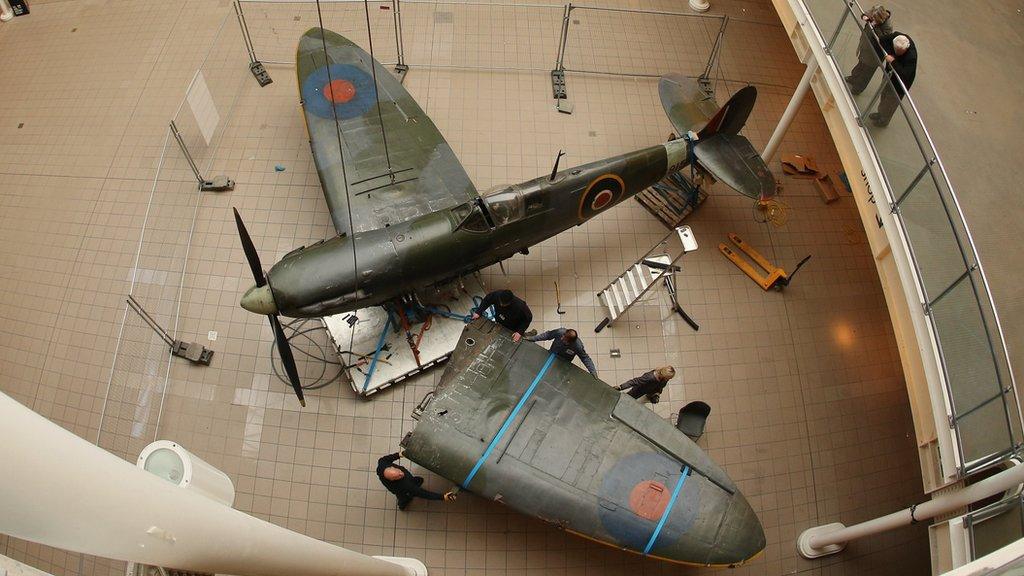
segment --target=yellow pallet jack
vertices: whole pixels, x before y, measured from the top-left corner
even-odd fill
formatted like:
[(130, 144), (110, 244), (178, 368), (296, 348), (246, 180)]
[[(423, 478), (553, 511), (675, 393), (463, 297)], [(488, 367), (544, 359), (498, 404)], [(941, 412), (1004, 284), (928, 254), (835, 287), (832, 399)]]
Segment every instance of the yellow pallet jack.
[(756, 283), (766, 291), (773, 288), (779, 290), (789, 285), (792, 278), (796, 273), (812, 256), (807, 256), (798, 263), (792, 273), (788, 274), (780, 267), (775, 266), (756, 250), (734, 233), (729, 233), (729, 240), (754, 261), (759, 267), (768, 272), (768, 276), (764, 275), (739, 254), (724, 243), (719, 243), (719, 250), (734, 264)]

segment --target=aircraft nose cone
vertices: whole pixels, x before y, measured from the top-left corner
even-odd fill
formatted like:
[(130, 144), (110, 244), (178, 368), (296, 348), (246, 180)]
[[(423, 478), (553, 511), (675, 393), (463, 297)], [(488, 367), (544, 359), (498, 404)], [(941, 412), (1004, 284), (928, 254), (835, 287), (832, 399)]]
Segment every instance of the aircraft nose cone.
[(269, 285), (254, 286), (247, 290), (241, 299), (240, 303), (241, 307), (248, 311), (263, 315), (270, 315), (278, 313), (278, 309)]
[(720, 529), (716, 547), (709, 560), (709, 564), (738, 564), (746, 562), (762, 551), (766, 544), (766, 538), (761, 523), (746, 499), (737, 493), (733, 498), (728, 512)]

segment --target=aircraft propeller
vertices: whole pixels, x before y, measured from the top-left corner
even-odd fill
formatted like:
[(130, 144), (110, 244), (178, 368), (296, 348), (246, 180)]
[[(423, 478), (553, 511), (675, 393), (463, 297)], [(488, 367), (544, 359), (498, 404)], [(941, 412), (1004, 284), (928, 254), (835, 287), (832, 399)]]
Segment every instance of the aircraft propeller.
[[(277, 313), (267, 315), (275, 335), (275, 340), (281, 360), (294, 391), (302, 407), (306, 406), (303, 393), (293, 354), (278, 317)], [(234, 215), (243, 250), (252, 272), (256, 287), (266, 286), (267, 281), (260, 262), (259, 256), (248, 232), (237, 210), (233, 208)]]

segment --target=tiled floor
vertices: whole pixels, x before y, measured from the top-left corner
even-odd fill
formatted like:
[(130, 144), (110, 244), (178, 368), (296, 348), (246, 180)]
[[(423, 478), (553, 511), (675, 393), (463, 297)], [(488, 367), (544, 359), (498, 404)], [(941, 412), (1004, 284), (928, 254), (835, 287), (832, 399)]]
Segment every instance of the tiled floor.
[[(236, 508), (296, 530), (367, 553), (418, 557), (436, 574), (669, 573), (681, 569), (595, 545), (466, 494), (456, 504), (418, 502), (401, 514), (373, 475), (371, 466), (411, 428), (410, 411), (440, 376), (437, 370), (365, 401), (337, 384), (312, 393), (303, 410), (271, 373), (267, 322), (237, 307), (237, 299), (250, 282), (229, 209), (239, 207), (267, 266), (291, 249), (332, 234), (297, 104), (293, 67), (271, 65), (274, 84), (261, 89), (249, 78), (242, 44), (227, 2), (35, 2), (32, 15), (0, 26), (0, 53), (20, 55), (0, 61), (0, 285), (8, 298), (0, 312), (0, 389), (72, 431), (131, 461), (154, 437), (173, 439), (228, 473), (237, 486)], [(602, 316), (593, 294), (666, 233), (658, 221), (631, 201), (542, 245), (483, 276), (491, 287), (511, 286), (533, 306), (536, 327), (578, 326), (604, 380), (615, 383), (657, 364), (673, 363), (680, 373), (654, 410), (667, 418), (690, 399), (706, 400), (714, 409), (702, 445), (746, 493), (768, 532), (766, 553), (737, 573), (904, 574), (928, 572), (927, 536), (922, 525), (853, 544), (841, 555), (812, 563), (796, 557), (794, 538), (806, 527), (839, 520), (851, 524), (923, 498), (908, 403), (884, 300), (854, 205), (849, 197), (825, 206), (810, 183), (781, 177), (787, 217), (781, 225), (757, 224), (750, 201), (719, 186), (689, 221), (702, 248), (685, 258), (679, 300), (702, 327), (697, 333), (671, 314), (661, 296), (598, 336), (590, 329)], [(671, 131), (657, 98), (656, 78), (569, 73), (571, 117), (554, 112), (547, 71), (555, 57), (562, 9), (410, 4), (403, 11), (406, 60), (414, 64), (405, 84), (444, 133), (480, 190), (546, 173), (558, 149), (569, 152), (563, 163), (578, 164), (659, 142)], [(702, 19), (575, 10), (566, 66), (618, 72), (700, 71), (716, 29)], [(717, 88), (721, 99), (749, 81), (759, 88), (759, 100), (745, 134), (762, 147), (800, 77), (799, 65), (768, 4), (718, 0), (714, 10), (731, 15)], [(288, 61), (296, 37), (316, 20), (311, 6), (247, 4), (246, 13), (259, 56)], [(717, 253), (714, 246), (734, 231), (787, 268), (808, 253), (814, 257), (785, 293), (764, 293)], [(168, 358), (150, 332), (123, 303), (130, 290), (161, 323), (217, 351), (212, 367), (198, 369)], [(58, 574), (114, 574), (121, 565), (0, 537), (0, 552)], [(822, 119), (809, 98), (780, 149), (811, 154), (827, 169), (840, 169)], [(202, 74), (221, 121), (207, 145), (187, 106), (175, 113), (207, 52)], [(166, 133), (173, 117), (204, 175), (226, 173), (238, 182), (233, 192), (198, 196), (188, 167)], [(348, 5), (330, 5), (324, 24), (358, 36), (360, 16)], [(388, 18), (373, 12), (375, 47), (385, 62), (395, 54)], [(680, 10), (679, 2), (631, 2), (630, 7)], [(307, 379), (320, 373), (320, 364), (304, 361), (299, 366)], [(568, 314), (555, 314), (555, 280)], [(440, 489), (446, 482), (428, 474), (428, 485)]]

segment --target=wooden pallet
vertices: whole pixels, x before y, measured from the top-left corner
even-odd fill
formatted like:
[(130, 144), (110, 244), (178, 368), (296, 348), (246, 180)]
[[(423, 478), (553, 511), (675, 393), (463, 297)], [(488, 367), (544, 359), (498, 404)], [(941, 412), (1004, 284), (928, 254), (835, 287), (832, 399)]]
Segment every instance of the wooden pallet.
[(668, 176), (652, 186), (642, 191), (635, 196), (638, 202), (662, 222), (667, 227), (671, 229), (677, 228), (690, 213), (707, 199), (707, 194), (701, 187), (695, 186), (680, 174), (676, 173)]

